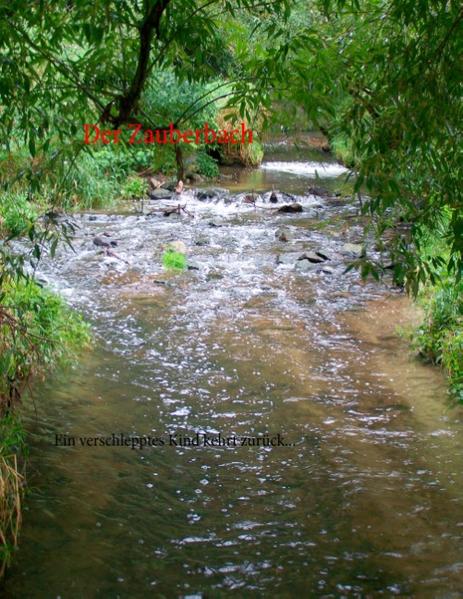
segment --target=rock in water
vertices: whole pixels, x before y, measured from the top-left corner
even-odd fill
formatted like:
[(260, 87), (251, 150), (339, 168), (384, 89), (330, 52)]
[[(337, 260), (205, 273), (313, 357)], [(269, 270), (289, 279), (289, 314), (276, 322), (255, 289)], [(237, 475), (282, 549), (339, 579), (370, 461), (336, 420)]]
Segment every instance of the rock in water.
[(301, 204), (297, 203), (292, 203), (294, 204), (289, 204), (281, 206), (278, 210), (278, 212), (283, 213), (299, 213), (303, 212), (303, 208)]
[(313, 263), (307, 259), (301, 259), (303, 260), (298, 260), (295, 265), (295, 269), (298, 271), (303, 272), (308, 272), (313, 270), (316, 268), (316, 264)]
[(358, 257), (362, 255), (363, 248), (361, 244), (349, 243), (345, 243), (342, 247), (342, 252), (345, 254), (349, 254), (354, 255)]
[(318, 264), (324, 262), (324, 258), (321, 258), (317, 253), (313, 252), (306, 252), (298, 259), (301, 260), (307, 260), (312, 263), (314, 264)]
[(207, 189), (196, 189), (196, 196), (199, 201), (204, 201), (214, 199), (220, 199), (224, 196), (228, 194), (228, 190), (223, 188), (211, 188)]
[(278, 203), (278, 197), (274, 190), (273, 192), (272, 190), (271, 196), (270, 194), (269, 201), (272, 203)]
[(308, 188), (308, 192), (309, 194), (322, 197), (326, 197), (330, 195), (330, 191), (327, 189), (322, 187), (312, 186)]
[(279, 241), (283, 242), (287, 242), (292, 239), (293, 239), (293, 235), (288, 228), (284, 227), (282, 227), (275, 232), (275, 236)]
[(303, 259), (302, 256), (299, 252), (289, 252), (287, 253), (278, 255), (276, 260), (277, 264), (290, 265), (295, 266), (296, 262)]
[(172, 197), (172, 193), (168, 190), (162, 188), (158, 188), (158, 189), (151, 190), (148, 194), (150, 199), (154, 200), (171, 199)]
[(94, 237), (93, 240), (94, 245), (101, 247), (109, 248), (111, 244), (110, 243), (110, 242), (104, 240), (99, 237)]
[(174, 241), (169, 243), (168, 242), (166, 249), (168, 250), (172, 250), (179, 253), (186, 254), (187, 252), (187, 248), (184, 242), (180, 241)]

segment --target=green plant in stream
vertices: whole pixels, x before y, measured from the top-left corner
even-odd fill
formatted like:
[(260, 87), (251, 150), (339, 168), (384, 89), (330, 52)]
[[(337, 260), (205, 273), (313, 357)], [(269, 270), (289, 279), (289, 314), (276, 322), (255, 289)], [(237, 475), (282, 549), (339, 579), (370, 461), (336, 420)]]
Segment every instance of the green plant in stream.
[(175, 270), (182, 271), (187, 269), (187, 260), (186, 256), (182, 253), (171, 249), (167, 249), (163, 254), (162, 259), (163, 265), (166, 269), (171, 270)]

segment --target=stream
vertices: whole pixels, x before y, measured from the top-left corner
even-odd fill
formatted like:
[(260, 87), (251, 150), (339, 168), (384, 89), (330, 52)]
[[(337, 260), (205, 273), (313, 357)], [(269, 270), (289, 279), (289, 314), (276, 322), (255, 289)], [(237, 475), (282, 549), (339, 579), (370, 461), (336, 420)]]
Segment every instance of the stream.
[[(19, 549), (5, 583), (4, 597), (50, 598), (227, 597), (339, 597), (370, 596), (460, 597), (463, 590), (463, 411), (449, 404), (443, 374), (416, 361), (396, 327), (408, 328), (419, 320), (415, 307), (388, 282), (363, 282), (355, 271), (345, 272), (346, 265), (357, 255), (363, 231), (355, 206), (334, 191), (344, 186), (345, 170), (328, 157), (283, 153), (276, 148), (258, 170), (224, 169), (220, 186), (230, 191), (201, 196), (189, 189), (180, 197), (189, 212), (164, 216), (157, 208), (173, 204), (167, 200), (129, 203), (113, 211), (78, 214), (74, 252), (61, 248), (54, 261), (42, 263), (40, 277), (63, 295), (93, 326), (94, 343), (74, 366), (57, 371), (35, 389), (33, 401), (25, 401), (24, 410), (30, 445), (27, 494)], [(168, 439), (197, 438), (279, 438), (285, 445), (170, 445)], [(113, 436), (162, 438), (167, 443), (143, 447), (82, 445), (78, 439)], [(172, 241), (185, 244), (191, 271), (167, 272), (162, 265), (162, 252)], [(279, 192), (292, 194), (304, 211), (282, 214), (274, 209), (293, 202)], [(94, 237), (116, 241), (110, 253), (94, 245)], [(309, 194), (310, 186), (326, 187), (328, 196)], [(245, 203), (243, 193), (258, 193), (256, 205)], [(269, 202), (272, 187), (279, 191), (278, 204)], [(62, 440), (76, 438), (74, 447)]]

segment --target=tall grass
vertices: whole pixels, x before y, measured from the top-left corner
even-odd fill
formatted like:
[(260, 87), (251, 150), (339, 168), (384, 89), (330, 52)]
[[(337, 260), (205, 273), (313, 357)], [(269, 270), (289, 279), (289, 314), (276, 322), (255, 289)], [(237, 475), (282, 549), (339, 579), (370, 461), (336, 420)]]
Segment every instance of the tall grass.
[(17, 546), (22, 517), (21, 507), (23, 495), (24, 483), (23, 467), (21, 460), (25, 452), (24, 437), (22, 428), (17, 417), (8, 414), (0, 422), (0, 578), (11, 561), (12, 555)]

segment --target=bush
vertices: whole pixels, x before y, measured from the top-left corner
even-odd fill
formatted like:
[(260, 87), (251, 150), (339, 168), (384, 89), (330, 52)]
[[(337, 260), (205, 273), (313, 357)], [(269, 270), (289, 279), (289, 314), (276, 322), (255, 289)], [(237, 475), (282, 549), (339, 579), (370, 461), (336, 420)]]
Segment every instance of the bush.
[(442, 365), (448, 374), (452, 393), (461, 400), (463, 400), (463, 281), (457, 282), (453, 279), (449, 279), (439, 284), (433, 295), (427, 299), (425, 305), (426, 317), (424, 323), (418, 328), (413, 337), (413, 345), (424, 359), (433, 363)]
[(10, 281), (3, 289), (4, 295), (0, 309), (0, 416), (11, 407), (12, 399), (19, 399), (26, 384), (34, 374), (39, 374), (46, 368), (60, 362), (65, 362), (73, 352), (89, 343), (89, 329), (80, 316), (69, 308), (59, 296), (44, 289), (30, 279), (15, 281)]
[(252, 143), (234, 143), (222, 144), (218, 146), (221, 156), (221, 161), (225, 164), (240, 164), (247, 166), (257, 167), (261, 164), (264, 154), (263, 146), (257, 139), (256, 127), (259, 127), (259, 122), (252, 127), (247, 120), (242, 118), (236, 109), (228, 108), (221, 110), (217, 118), (218, 127), (222, 130), (230, 132), (243, 122), (247, 129), (253, 129), (253, 139)]
[[(141, 179), (138, 187), (126, 188), (124, 183), (130, 174), (149, 167), (153, 160), (153, 150), (148, 148), (138, 149), (128, 146), (121, 145), (102, 148), (80, 154), (67, 180), (66, 187), (67, 195), (71, 197), (71, 205), (87, 208), (93, 208), (111, 206), (121, 194), (121, 185), (123, 185), (122, 196), (131, 197), (131, 189), (137, 192), (141, 192)], [(136, 178), (131, 176), (130, 180)]]
[(122, 196), (129, 199), (137, 199), (142, 198), (146, 196), (148, 192), (148, 183), (141, 177), (133, 176), (128, 178), (123, 186), (122, 191)]
[(198, 152), (196, 159), (196, 163), (198, 170), (198, 172), (208, 178), (217, 178), (219, 175), (219, 168), (216, 160), (204, 152)]
[(354, 167), (354, 161), (352, 145), (351, 141), (347, 139), (347, 137), (341, 134), (339, 134), (334, 136), (331, 140), (330, 145), (334, 155), (338, 160), (348, 167)]
[(0, 221), (5, 232), (9, 236), (19, 236), (25, 232), (28, 228), (38, 217), (38, 213), (35, 207), (28, 201), (25, 193), (11, 193), (2, 195), (0, 202)]

